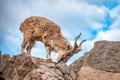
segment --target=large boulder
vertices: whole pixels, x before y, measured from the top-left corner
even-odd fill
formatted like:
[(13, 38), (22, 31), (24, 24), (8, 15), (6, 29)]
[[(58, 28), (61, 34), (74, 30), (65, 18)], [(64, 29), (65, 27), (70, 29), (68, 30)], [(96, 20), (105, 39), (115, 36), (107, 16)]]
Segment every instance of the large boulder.
[(88, 52), (84, 54), (85, 55), (81, 57), (77, 60), (73, 62), (70, 66), (72, 68), (76, 71), (77, 71), (83, 66), (89, 66), (95, 69), (103, 70), (105, 71), (112, 72), (116, 72), (120, 73), (120, 41), (97, 41), (94, 43), (94, 47)]
[(93, 68), (106, 71), (111, 72), (119, 72), (120, 74), (120, 41), (97, 41), (96, 43), (95, 41), (94, 47), (88, 54), (88, 59), (87, 57), (85, 65), (88, 65), (92, 67)]
[(84, 54), (85, 55), (79, 58), (79, 59), (75, 61), (71, 64), (70, 64), (69, 68), (73, 69), (77, 74), (78, 75), (77, 80), (120, 80), (120, 41), (97, 41), (94, 43), (94, 47), (88, 52)]
[(76, 74), (78, 74), (77, 80), (120, 80), (120, 73), (106, 72), (106, 71), (94, 69), (90, 67), (81, 67), (80, 71)]

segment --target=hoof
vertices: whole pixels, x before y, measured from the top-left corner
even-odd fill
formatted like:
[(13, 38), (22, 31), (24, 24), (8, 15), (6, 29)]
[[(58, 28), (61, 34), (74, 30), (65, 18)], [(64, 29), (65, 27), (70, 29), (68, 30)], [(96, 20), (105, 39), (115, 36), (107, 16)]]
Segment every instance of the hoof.
[(31, 62), (32, 60), (33, 64), (37, 64), (37, 62), (35, 58), (33, 57), (31, 57)]
[(52, 62), (52, 59), (46, 59), (47, 62)]

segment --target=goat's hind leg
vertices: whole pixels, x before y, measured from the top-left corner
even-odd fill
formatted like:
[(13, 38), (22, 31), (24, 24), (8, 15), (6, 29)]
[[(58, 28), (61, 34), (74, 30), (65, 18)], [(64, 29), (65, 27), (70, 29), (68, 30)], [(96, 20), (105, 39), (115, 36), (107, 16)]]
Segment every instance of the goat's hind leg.
[(26, 51), (27, 49), (27, 54), (31, 56), (31, 50), (35, 43), (35, 41), (34, 40), (30, 40), (27, 46)]
[(35, 43), (35, 40), (31, 40), (31, 38), (28, 44), (26, 49), (27, 51), (26, 59), (28, 57), (29, 58), (30, 57), (32, 62), (35, 64), (37, 63), (36, 59), (35, 58), (31, 56), (31, 50)]
[(46, 57), (47, 61), (52, 61), (51, 56), (51, 52), (50, 47), (46, 47)]

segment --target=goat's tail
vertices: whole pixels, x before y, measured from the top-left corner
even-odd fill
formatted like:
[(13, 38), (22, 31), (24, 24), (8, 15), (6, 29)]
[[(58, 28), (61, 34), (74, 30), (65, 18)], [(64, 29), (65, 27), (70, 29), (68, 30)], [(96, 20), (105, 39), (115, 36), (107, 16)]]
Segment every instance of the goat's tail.
[(22, 32), (23, 32), (24, 23), (23, 22), (20, 26), (19, 30)]

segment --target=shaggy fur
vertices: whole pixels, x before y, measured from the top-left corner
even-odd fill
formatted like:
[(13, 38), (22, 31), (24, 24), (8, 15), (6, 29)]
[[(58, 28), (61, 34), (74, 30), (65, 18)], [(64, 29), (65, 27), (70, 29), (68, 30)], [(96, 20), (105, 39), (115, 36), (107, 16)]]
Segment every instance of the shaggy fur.
[(41, 41), (44, 45), (46, 49), (46, 54), (47, 52), (46, 58), (51, 60), (51, 56), (50, 55), (51, 51), (55, 51), (55, 52), (59, 53), (59, 55), (57, 59), (57, 62), (60, 62), (62, 60), (65, 62), (73, 55), (74, 51), (73, 51), (74, 49), (65, 37), (62, 35), (60, 27), (56, 24), (50, 20), (44, 17), (33, 16), (28, 18), (21, 24), (20, 29), (23, 33), (23, 35), (24, 39), (22, 44), (21, 47), (21, 51), (23, 54), (25, 48), (27, 52), (27, 54), (31, 55), (30, 54), (30, 52), (35, 43), (35, 41)]

